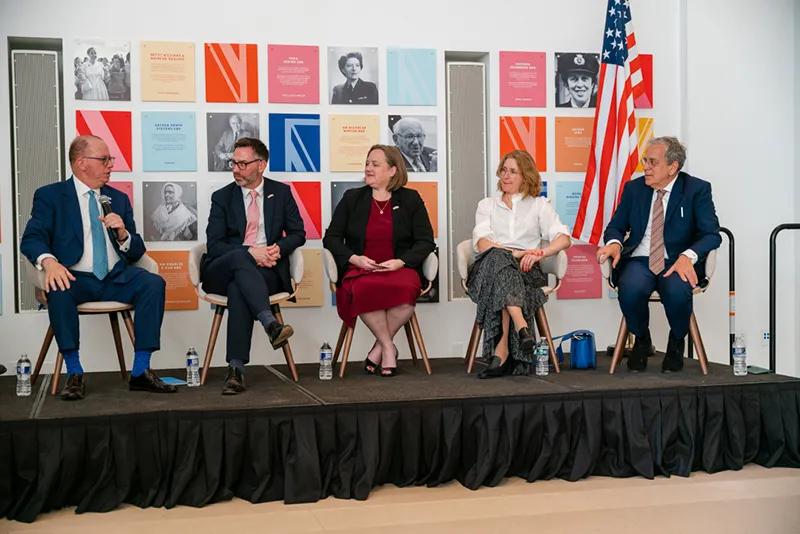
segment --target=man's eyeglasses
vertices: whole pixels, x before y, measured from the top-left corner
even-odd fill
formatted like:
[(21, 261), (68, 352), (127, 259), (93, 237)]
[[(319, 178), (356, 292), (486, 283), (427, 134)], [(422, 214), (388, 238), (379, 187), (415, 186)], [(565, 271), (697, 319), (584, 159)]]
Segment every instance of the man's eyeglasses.
[(234, 166), (240, 170), (245, 170), (248, 165), (257, 161), (264, 161), (259, 158), (254, 160), (246, 161), (237, 161), (230, 158), (227, 162), (229, 168), (233, 169)]
[(100, 161), (105, 165), (114, 164), (116, 157), (112, 156), (104, 156), (100, 157), (90, 156), (83, 156), (83, 158), (88, 159), (90, 159)]
[(420, 141), (424, 141), (426, 137), (427, 136), (423, 133), (419, 134), (403, 134), (398, 137), (400, 137), (406, 141), (410, 142), (416, 140)]

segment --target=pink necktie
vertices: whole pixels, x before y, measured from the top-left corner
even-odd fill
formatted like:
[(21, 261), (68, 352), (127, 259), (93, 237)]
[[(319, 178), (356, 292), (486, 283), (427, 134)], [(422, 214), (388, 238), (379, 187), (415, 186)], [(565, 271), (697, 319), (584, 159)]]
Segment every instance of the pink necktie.
[(666, 190), (656, 190), (657, 198), (654, 205), (651, 226), (650, 252), (649, 255), (649, 267), (652, 272), (657, 275), (663, 271), (665, 266), (664, 235), (663, 237), (664, 223), (664, 217), (663, 200)]
[(258, 192), (252, 189), (249, 194), (251, 199), (247, 212), (247, 223), (244, 244), (246, 246), (255, 246), (257, 237), (260, 215), (257, 200)]

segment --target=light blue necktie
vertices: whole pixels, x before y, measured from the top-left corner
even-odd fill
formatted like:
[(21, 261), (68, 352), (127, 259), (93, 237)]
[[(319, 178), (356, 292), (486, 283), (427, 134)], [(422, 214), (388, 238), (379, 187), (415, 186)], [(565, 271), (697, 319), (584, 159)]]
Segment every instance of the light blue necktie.
[(101, 280), (105, 278), (109, 271), (107, 249), (105, 238), (105, 228), (99, 219), (100, 215), (94, 191), (90, 189), (89, 194), (89, 215), (91, 223), (92, 246), (93, 252), (93, 262), (92, 266), (94, 275)]

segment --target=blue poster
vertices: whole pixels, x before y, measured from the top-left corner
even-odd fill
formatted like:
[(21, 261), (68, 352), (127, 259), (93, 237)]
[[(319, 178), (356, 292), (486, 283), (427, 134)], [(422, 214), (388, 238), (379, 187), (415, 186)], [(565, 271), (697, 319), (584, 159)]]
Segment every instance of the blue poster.
[(555, 205), (556, 211), (562, 223), (571, 229), (573, 228), (579, 207), (583, 188), (583, 181), (560, 181), (555, 184)]
[(269, 171), (284, 172), (320, 172), (320, 114), (274, 114), (270, 113), (268, 120), (270, 157), (269, 162)]
[(142, 112), (142, 137), (143, 171), (197, 171), (196, 122), (194, 112)]
[(541, 197), (549, 198), (548, 197), (548, 182), (543, 180), (541, 182), (541, 189), (539, 195)]
[(387, 61), (388, 101), (389, 105), (403, 105), (436, 106), (436, 71), (437, 53), (435, 49), (411, 49), (389, 48), (387, 52)]

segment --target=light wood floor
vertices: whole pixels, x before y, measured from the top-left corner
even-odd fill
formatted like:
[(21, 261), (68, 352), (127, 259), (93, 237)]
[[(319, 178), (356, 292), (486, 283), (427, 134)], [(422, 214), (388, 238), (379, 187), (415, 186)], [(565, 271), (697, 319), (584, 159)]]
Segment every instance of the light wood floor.
[(287, 506), (278, 502), (254, 505), (241, 500), (215, 504), (199, 509), (181, 507), (170, 510), (157, 508), (141, 509), (125, 506), (111, 513), (75, 515), (72, 508), (43, 515), (32, 525), (0, 520), (0, 533), (116, 534), (211, 533), (216, 534), (334, 532), (359, 534), (374, 533), (435, 534), (488, 532), (515, 533), (653, 533), (800, 534), (800, 469), (771, 469), (749, 466), (742, 471), (714, 474), (695, 473), (690, 478), (616, 479), (595, 477), (577, 482), (543, 481), (530, 484), (520, 479), (507, 479), (499, 487), (470, 491), (455, 483), (435, 488), (409, 488), (383, 487), (375, 489), (367, 502), (329, 498), (318, 503)]

